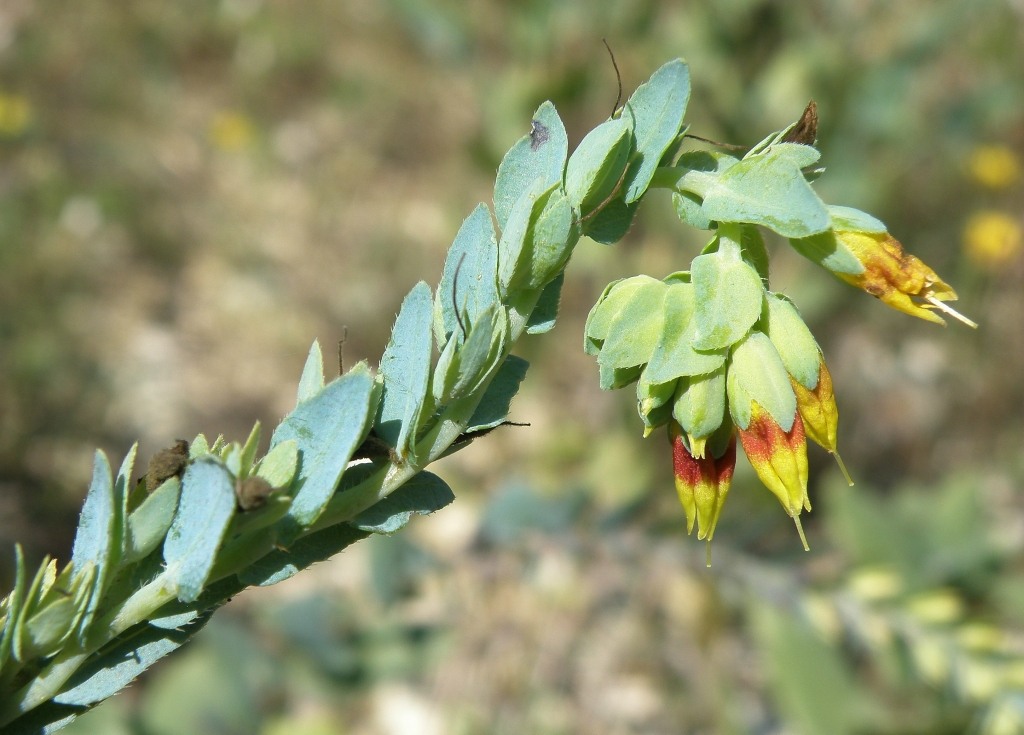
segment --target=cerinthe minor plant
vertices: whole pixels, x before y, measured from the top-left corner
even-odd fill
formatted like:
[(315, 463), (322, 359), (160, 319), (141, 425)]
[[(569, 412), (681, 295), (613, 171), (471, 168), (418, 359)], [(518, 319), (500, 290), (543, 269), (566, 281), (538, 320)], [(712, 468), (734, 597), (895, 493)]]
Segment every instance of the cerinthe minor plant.
[(808, 506), (806, 439), (836, 452), (837, 411), (823, 355), (791, 300), (769, 289), (769, 258), (759, 228), (775, 231), (812, 261), (899, 310), (938, 323), (956, 294), (932, 270), (905, 251), (878, 220), (858, 210), (824, 205), (808, 182), (819, 175), (813, 108), (797, 123), (739, 154), (689, 148), (684, 116), (690, 92), (688, 67), (678, 58), (662, 67), (569, 155), (566, 131), (550, 101), (537, 109), (530, 131), (509, 150), (498, 169), (493, 210), (481, 203), (464, 222), (452, 244), (436, 291), (421, 281), (405, 298), (377, 372), (363, 363), (325, 384), (320, 348), (314, 343), (299, 382), (297, 407), (273, 430), (266, 455), (258, 456), (259, 425), (243, 443), (200, 437), (159, 454), (136, 482), (134, 447), (115, 473), (99, 451), (69, 563), (61, 568), (50, 558), (31, 576), (17, 547), (15, 584), (0, 608), (0, 725), (5, 733), (52, 732), (131, 682), (142, 671), (194, 635), (217, 607), (246, 586), (274, 584), (374, 533), (395, 533), (415, 514), (431, 513), (453, 500), (451, 489), (425, 467), (504, 421), (528, 364), (509, 353), (520, 336), (548, 332), (555, 320), (565, 265), (582, 235), (610, 245), (626, 234), (647, 191), (666, 188), (683, 223), (710, 232), (708, 244), (687, 269), (659, 278), (639, 274), (607, 286), (586, 323), (585, 349), (597, 357), (602, 388), (619, 388), (635, 382), (645, 433), (668, 426), (677, 486), (690, 530), (711, 541), (729, 486), (739, 441), (761, 479), (795, 521)]

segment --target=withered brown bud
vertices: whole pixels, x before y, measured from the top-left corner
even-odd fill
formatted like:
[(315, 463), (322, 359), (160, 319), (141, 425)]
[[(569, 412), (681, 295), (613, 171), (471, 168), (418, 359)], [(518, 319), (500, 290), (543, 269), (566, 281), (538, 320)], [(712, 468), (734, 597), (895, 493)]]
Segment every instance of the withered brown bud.
[(147, 491), (151, 492), (161, 485), (164, 481), (172, 477), (181, 475), (189, 460), (189, 442), (179, 439), (170, 447), (164, 449), (155, 454), (148, 463), (146, 477), (146, 485)]

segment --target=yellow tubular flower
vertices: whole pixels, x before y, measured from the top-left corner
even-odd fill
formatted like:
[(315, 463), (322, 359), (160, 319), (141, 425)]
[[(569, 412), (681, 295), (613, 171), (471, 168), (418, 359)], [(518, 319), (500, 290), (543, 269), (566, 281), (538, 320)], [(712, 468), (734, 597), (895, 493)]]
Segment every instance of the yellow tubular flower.
[(939, 310), (973, 327), (977, 325), (944, 303), (958, 299), (955, 291), (928, 266), (916, 257), (905, 252), (900, 242), (886, 232), (878, 233), (835, 230), (835, 237), (851, 251), (864, 268), (860, 274), (836, 273), (840, 278), (874, 296), (891, 307), (914, 316), (945, 326), (945, 322), (934, 310)]
[(738, 429), (739, 436), (748, 459), (761, 481), (779, 500), (796, 525), (805, 550), (809, 549), (799, 519), (800, 511), (812, 509), (807, 493), (808, 469), (804, 424), (798, 412), (790, 429), (787, 433), (764, 408), (754, 401), (750, 421), (746, 429)]

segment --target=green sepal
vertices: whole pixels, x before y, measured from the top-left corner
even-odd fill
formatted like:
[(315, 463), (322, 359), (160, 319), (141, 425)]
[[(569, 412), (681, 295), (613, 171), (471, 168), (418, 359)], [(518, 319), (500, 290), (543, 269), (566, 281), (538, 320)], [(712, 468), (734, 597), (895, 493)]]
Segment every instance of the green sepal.
[(817, 385), (820, 373), (821, 351), (810, 330), (803, 320), (794, 304), (785, 296), (771, 292), (766, 295), (768, 317), (766, 321), (766, 333), (778, 352), (787, 371), (796, 381), (809, 390), (813, 390)]
[(645, 436), (656, 427), (666, 423), (671, 414), (671, 403), (676, 390), (676, 380), (663, 383), (652, 383), (647, 380), (648, 373), (645, 369), (638, 380), (636, 391), (638, 412), (645, 425)]
[(592, 130), (580, 143), (568, 160), (565, 176), (565, 191), (569, 202), (575, 210), (586, 216), (596, 207), (605, 202), (620, 184), (632, 149), (632, 116), (625, 111), (620, 117), (607, 120)]
[(774, 145), (761, 153), (748, 156), (719, 175), (704, 194), (702, 209), (705, 216), (711, 220), (754, 224), (764, 226), (785, 237), (797, 238), (810, 236), (827, 230), (830, 226), (829, 214), (824, 204), (807, 182), (801, 170), (802, 166), (817, 159), (818, 152), (809, 146), (787, 143)]
[(514, 205), (539, 177), (542, 189), (562, 182), (568, 153), (568, 140), (564, 126), (551, 102), (547, 101), (538, 108), (533, 117), (530, 133), (519, 139), (506, 154), (498, 168), (493, 199), (496, 218), (500, 228), (504, 230)]
[(679, 380), (673, 404), (672, 415), (688, 435), (697, 439), (709, 436), (722, 424), (726, 406), (726, 371), (724, 365), (714, 371), (706, 374), (684, 377)]
[(606, 365), (599, 364), (599, 385), (602, 390), (612, 390), (621, 388), (634, 382), (639, 378), (643, 370), (643, 366), (639, 365), (625, 368), (617, 368)]
[(745, 430), (750, 424), (752, 402), (756, 402), (764, 408), (784, 431), (790, 431), (796, 415), (796, 399), (786, 370), (781, 358), (769, 338), (762, 332), (754, 331), (733, 348), (727, 368), (726, 379), (728, 401), (731, 417), (738, 428)]
[(624, 181), (624, 204), (630, 204), (637, 200), (645, 193), (657, 167), (667, 150), (674, 142), (682, 126), (690, 92), (690, 79), (687, 64), (681, 59), (676, 59), (665, 64), (654, 73), (648, 81), (638, 87), (624, 106), (632, 113), (634, 121), (634, 136), (636, 144)]
[(848, 247), (836, 238), (834, 229), (808, 237), (788, 240), (792, 247), (803, 256), (822, 267), (832, 272), (853, 275), (858, 275), (864, 272), (864, 267)]
[(761, 277), (755, 268), (743, 260), (735, 250), (722, 250), (701, 255), (694, 259), (691, 266), (691, 276), (695, 291), (696, 307), (694, 311), (695, 331), (693, 346), (699, 350), (715, 350), (724, 348), (739, 341), (760, 317), (764, 291)]

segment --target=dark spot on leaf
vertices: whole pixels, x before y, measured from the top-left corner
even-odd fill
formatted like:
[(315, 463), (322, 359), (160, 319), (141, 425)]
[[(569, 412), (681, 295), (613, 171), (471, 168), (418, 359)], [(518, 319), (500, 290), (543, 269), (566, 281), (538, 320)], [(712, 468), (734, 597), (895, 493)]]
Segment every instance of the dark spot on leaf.
[(550, 139), (550, 132), (548, 128), (537, 120), (533, 120), (530, 136), (531, 140), (531, 150), (536, 151), (545, 143)]

